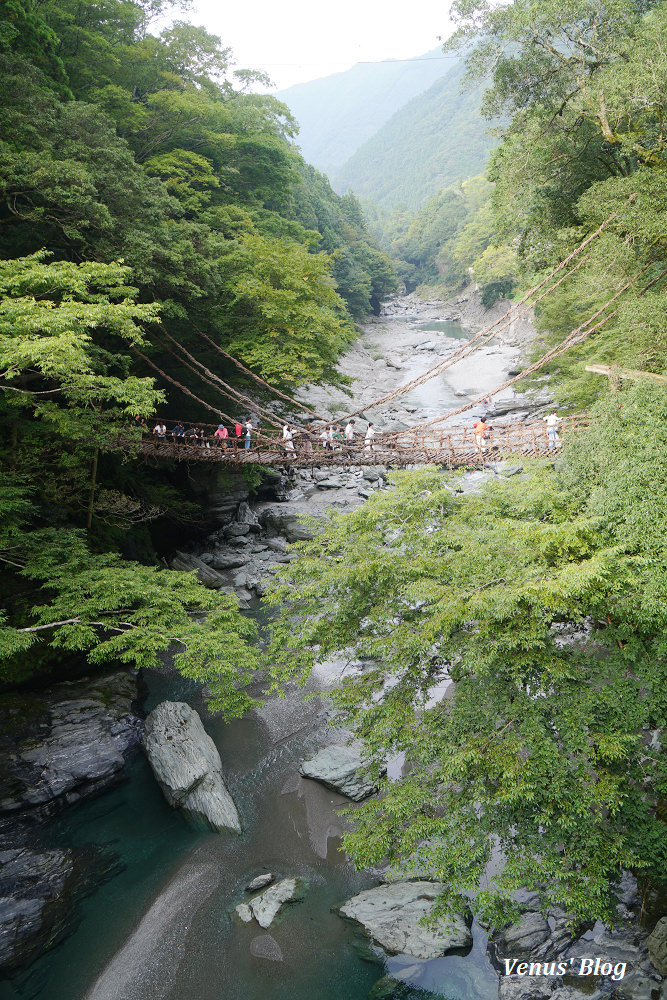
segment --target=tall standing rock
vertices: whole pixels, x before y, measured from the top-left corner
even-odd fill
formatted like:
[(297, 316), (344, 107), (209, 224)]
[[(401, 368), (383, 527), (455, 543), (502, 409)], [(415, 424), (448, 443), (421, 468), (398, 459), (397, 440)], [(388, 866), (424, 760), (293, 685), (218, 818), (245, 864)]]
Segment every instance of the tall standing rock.
[(197, 712), (184, 702), (163, 702), (151, 712), (146, 721), (144, 744), (152, 770), (169, 804), (182, 810), (194, 826), (212, 829), (216, 832), (229, 831), (241, 834), (241, 826), (236, 806), (224, 783), (220, 755), (212, 740), (205, 730)]

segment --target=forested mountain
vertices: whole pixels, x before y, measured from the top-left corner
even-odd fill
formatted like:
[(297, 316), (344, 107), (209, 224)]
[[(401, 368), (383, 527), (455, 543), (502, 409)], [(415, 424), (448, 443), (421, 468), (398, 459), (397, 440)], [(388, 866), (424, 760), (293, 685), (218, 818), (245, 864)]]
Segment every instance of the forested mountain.
[(414, 211), (440, 189), (481, 172), (496, 141), (490, 133), (490, 123), (481, 117), (480, 108), (483, 86), (479, 83), (463, 86), (464, 66), (462, 61), (451, 68), (425, 92), (415, 97), (398, 111), (341, 166), (332, 179), (335, 190), (342, 191), (352, 190), (362, 201), (371, 200), (385, 210), (403, 204)]
[[(180, 664), (196, 673), (218, 657), (220, 688), (238, 708), (239, 666), (254, 659), (243, 640), (252, 630), (224, 594), (212, 597), (188, 577), (158, 571), (148, 526), (184, 504), (167, 480), (124, 460), (119, 436), (138, 437), (131, 418), (154, 415), (210, 420), (237, 417), (240, 402), (183, 355), (234, 382), (239, 374), (215, 348), (224, 347), (266, 379), (291, 386), (314, 380), (337, 381), (336, 358), (354, 335), (352, 319), (368, 312), (395, 283), (390, 262), (370, 237), (355, 199), (335, 196), (325, 178), (304, 163), (290, 142), (295, 127), (287, 109), (274, 98), (245, 93), (251, 74), (229, 72), (229, 51), (203, 29), (177, 21), (157, 36), (149, 33), (151, 19), (169, 14), (168, 4), (115, 0), (106, 2), (8, 0), (0, 5), (0, 401), (3, 437), (0, 485), (3, 616), (0, 651), (10, 675), (41, 668), (46, 645), (81, 652), (94, 659), (152, 663), (174, 633), (184, 638)], [(141, 550), (148, 565), (125, 561), (121, 555)], [(197, 622), (189, 612), (198, 608), (212, 612)]]
[(278, 91), (275, 96), (289, 107), (299, 125), (298, 143), (305, 159), (332, 178), (353, 153), (368, 139), (400, 108), (413, 97), (428, 89), (433, 82), (448, 72), (457, 57), (447, 56), (438, 48), (412, 60), (399, 61), (389, 60), (381, 62), (357, 64), (349, 70)]

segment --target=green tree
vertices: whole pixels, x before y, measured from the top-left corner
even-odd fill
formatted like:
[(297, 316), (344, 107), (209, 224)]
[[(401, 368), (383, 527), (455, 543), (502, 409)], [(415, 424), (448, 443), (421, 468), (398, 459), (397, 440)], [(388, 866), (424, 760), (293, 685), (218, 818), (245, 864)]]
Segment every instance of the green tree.
[[(600, 405), (590, 430), (569, 447), (557, 471), (539, 465), (519, 480), (491, 483), (475, 494), (456, 493), (456, 479), (431, 469), (393, 475), (393, 489), (375, 496), (351, 515), (334, 515), (316, 540), (298, 545), (302, 556), (289, 565), (269, 601), (279, 612), (268, 655), (277, 685), (289, 678), (306, 679), (314, 662), (344, 650), (351, 660), (363, 656), (364, 670), (351, 672), (333, 694), (338, 720), (363, 740), (376, 775), (385, 759), (404, 753), (411, 766), (401, 780), (382, 779), (380, 796), (357, 809), (343, 845), (360, 867), (388, 860), (393, 875), (427, 875), (447, 883), (443, 909), (471, 904), (482, 917), (498, 924), (512, 911), (513, 893), (523, 886), (581, 919), (609, 918), (613, 913), (613, 883), (624, 867), (662, 885), (667, 881), (667, 831), (657, 809), (667, 787), (664, 755), (650, 736), (667, 722), (665, 646), (665, 558), (667, 531), (664, 502), (667, 398), (662, 390), (644, 384)], [(489, 876), (487, 866), (499, 850), (501, 861)], [(454, 687), (441, 697), (447, 679)]]

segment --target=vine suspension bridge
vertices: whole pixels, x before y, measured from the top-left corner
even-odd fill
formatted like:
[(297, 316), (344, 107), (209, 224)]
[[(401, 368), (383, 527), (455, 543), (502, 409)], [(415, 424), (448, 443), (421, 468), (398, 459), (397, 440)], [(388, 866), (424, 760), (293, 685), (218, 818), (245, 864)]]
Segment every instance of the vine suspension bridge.
[[(280, 431), (285, 421), (212, 371), (160, 326), (155, 340), (197, 378), (241, 409), (259, 415), (267, 426), (252, 431), (251, 447), (237, 437), (219, 441), (207, 430), (218, 425), (196, 425), (203, 430), (198, 439), (153, 434), (140, 440), (120, 439), (121, 447), (142, 452), (148, 462), (161, 460), (273, 465), (359, 465), (386, 464), (397, 466), (433, 464), (462, 468), (508, 454), (532, 458), (552, 454), (561, 441), (540, 421), (497, 424), (483, 440), (471, 426), (450, 426), (451, 419), (479, 404), (485, 404), (495, 395), (539, 370), (602, 328), (618, 311), (617, 301), (655, 265), (652, 259), (622, 285), (596, 312), (530, 365), (495, 388), (449, 412), (409, 428), (374, 436), (373, 442), (335, 440), (324, 446), (319, 437), (323, 427), (343, 424), (421, 386), (487, 344), (584, 266), (588, 258), (583, 252), (616, 217), (611, 215), (555, 268), (500, 317), (431, 368), (383, 396), (338, 419), (322, 415), (268, 383), (219, 346), (208, 334), (191, 325), (203, 341), (258, 385), (305, 415), (308, 428), (291, 417), (295, 437), (287, 444)], [(226, 424), (233, 426), (238, 420), (202, 399), (162, 369), (150, 357), (133, 348), (149, 367)], [(589, 424), (585, 414), (565, 417), (557, 430), (567, 435)], [(667, 274), (665, 269), (641, 289), (641, 296)]]

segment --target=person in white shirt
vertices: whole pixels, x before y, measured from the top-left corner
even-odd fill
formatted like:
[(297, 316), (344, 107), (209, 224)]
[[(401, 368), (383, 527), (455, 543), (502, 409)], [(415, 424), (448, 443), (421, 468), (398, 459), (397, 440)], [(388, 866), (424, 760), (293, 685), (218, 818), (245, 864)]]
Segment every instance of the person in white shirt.
[(375, 434), (374, 425), (371, 421), (368, 425), (365, 436), (365, 451), (373, 451), (373, 439)]
[(166, 426), (162, 423), (158, 422), (155, 427), (153, 432), (154, 436), (157, 440), (165, 440), (167, 431)]
[(291, 456), (294, 457), (294, 453), (293, 432), (290, 424), (286, 423), (283, 427), (282, 434), (284, 445), (286, 452), (291, 453)]
[(354, 428), (355, 422), (353, 419), (349, 421), (344, 430), (344, 434), (348, 447), (353, 447), (354, 441)]
[(562, 418), (559, 417), (556, 411), (547, 416), (542, 418), (545, 422), (547, 426), (548, 442), (548, 447), (550, 451), (555, 449), (560, 442), (558, 432), (558, 428), (562, 422)]
[(243, 430), (244, 444), (245, 450), (249, 450), (251, 446), (251, 436), (253, 428), (252, 421), (249, 419), (247, 419), (244, 425)]

